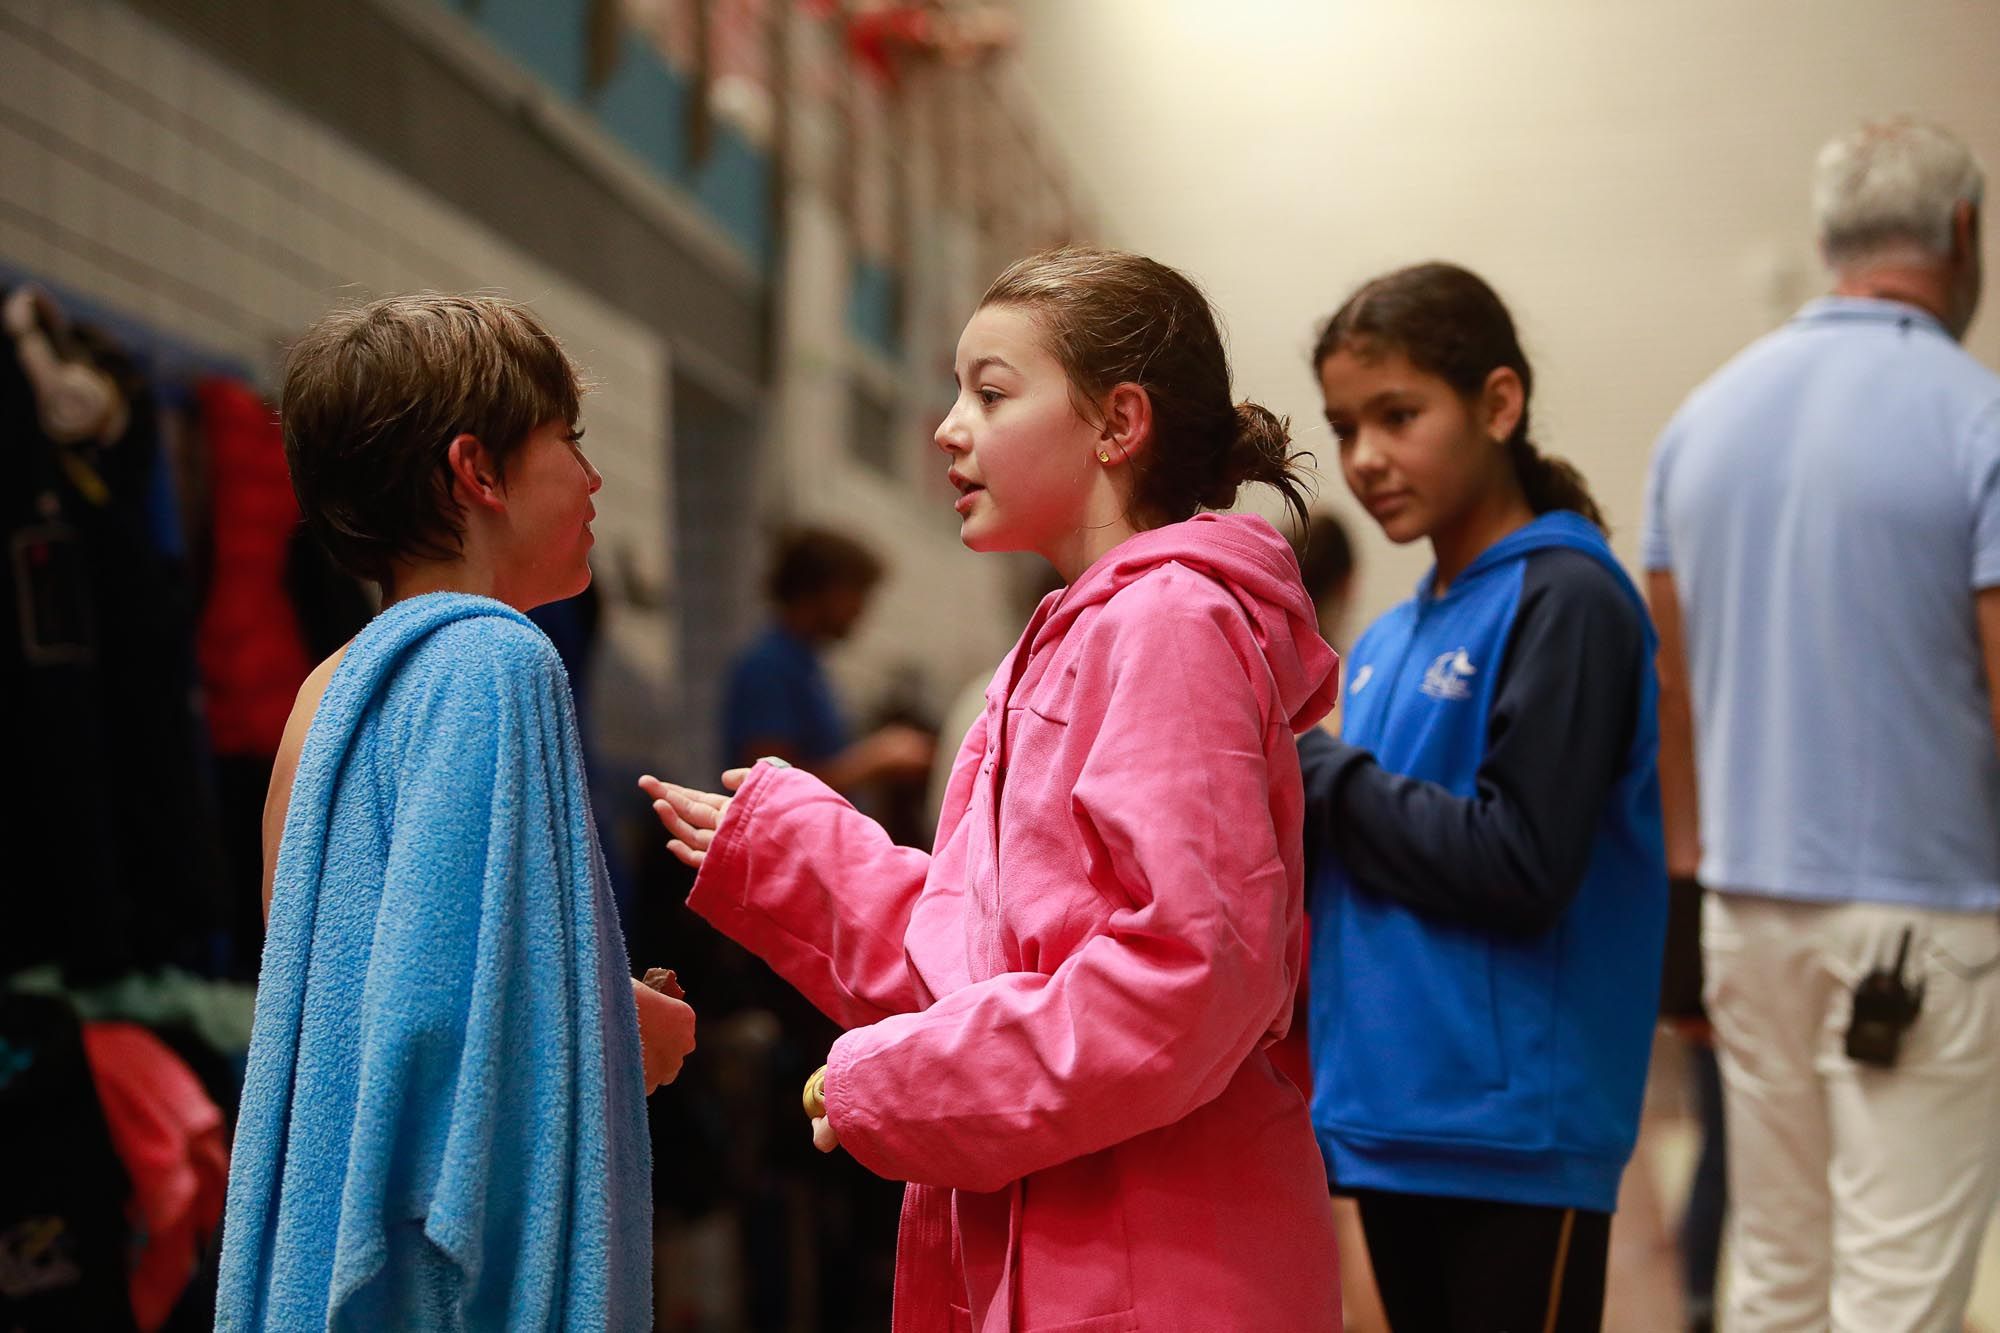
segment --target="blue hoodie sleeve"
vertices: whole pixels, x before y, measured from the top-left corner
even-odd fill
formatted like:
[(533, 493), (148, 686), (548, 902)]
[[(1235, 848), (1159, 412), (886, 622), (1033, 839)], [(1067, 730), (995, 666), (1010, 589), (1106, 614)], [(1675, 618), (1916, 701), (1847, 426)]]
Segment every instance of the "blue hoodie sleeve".
[(1313, 732), (1300, 739), (1308, 848), (1338, 857), (1355, 889), (1403, 904), (1421, 915), (1486, 929), (1533, 933), (1551, 926), (1565, 910), (1584, 878), (1605, 800), (1626, 763), (1639, 708), (1648, 632), (1643, 614), (1609, 571), (1581, 552), (1548, 549), (1530, 557), (1487, 723), (1486, 748), (1471, 797), (1459, 797), (1441, 785), (1388, 772), (1370, 752)]

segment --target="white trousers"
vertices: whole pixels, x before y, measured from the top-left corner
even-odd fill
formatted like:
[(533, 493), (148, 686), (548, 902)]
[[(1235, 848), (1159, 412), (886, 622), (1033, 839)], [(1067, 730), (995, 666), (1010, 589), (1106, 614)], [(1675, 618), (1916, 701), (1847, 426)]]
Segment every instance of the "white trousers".
[[(1707, 896), (1703, 923), (1706, 999), (1716, 1034), (1725, 1091), (1730, 1223), (1726, 1333), (1957, 1333), (1969, 1294), (1980, 1242), (2000, 1187), (2000, 917), (1865, 904), (1816, 905), (1724, 892)], [(1843, 1051), (1854, 983), (1878, 964), (1891, 964), (1904, 927), (1914, 929), (1906, 978), (1925, 982), (1922, 1009), (1891, 1070), (1858, 1065)]]

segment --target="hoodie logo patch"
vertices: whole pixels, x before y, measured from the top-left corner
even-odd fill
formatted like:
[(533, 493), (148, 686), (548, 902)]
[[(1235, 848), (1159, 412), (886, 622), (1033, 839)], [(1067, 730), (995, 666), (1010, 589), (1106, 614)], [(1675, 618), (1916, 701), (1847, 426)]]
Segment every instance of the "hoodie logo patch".
[(1427, 668), (1420, 688), (1424, 694), (1445, 701), (1464, 700), (1471, 697), (1470, 678), (1476, 674), (1476, 669), (1463, 647), (1440, 655)]
[(1348, 686), (1348, 692), (1350, 696), (1361, 692), (1372, 679), (1374, 672), (1374, 667), (1370, 664), (1361, 666)]

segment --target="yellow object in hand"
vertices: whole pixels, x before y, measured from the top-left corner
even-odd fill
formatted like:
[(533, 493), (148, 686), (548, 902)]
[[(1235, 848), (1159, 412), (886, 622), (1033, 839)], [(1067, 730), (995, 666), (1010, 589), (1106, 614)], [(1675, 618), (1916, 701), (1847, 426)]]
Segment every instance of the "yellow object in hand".
[(827, 1067), (823, 1065), (807, 1078), (802, 1095), (803, 1106), (806, 1114), (810, 1119), (818, 1119), (826, 1116), (825, 1093), (825, 1086)]

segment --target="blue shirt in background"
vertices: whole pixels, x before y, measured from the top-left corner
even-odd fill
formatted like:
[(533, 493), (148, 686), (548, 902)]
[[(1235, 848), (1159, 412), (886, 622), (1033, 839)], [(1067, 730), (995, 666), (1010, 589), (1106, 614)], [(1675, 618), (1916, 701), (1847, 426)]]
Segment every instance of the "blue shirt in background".
[(2000, 377), (1980, 365), (1928, 313), (1895, 301), (1827, 297), (1743, 352), (1694, 393), (1662, 434), (1649, 477), (1643, 555), (1647, 569), (1671, 571), (1682, 608), (1696, 729), (1704, 883), (1716, 889), (1819, 902), (1862, 901), (1974, 912), (2000, 909), (2000, 767), (1989, 709), (1972, 593), (2000, 582)]
[(810, 767), (831, 758), (847, 747), (849, 735), (826, 673), (811, 644), (773, 623), (735, 658), (729, 673), (724, 704), (723, 761), (730, 766), (741, 761), (750, 747), (768, 748), (773, 742), (783, 742), (797, 761)]

